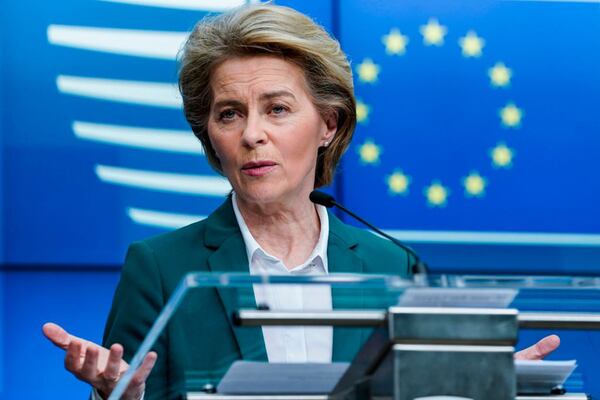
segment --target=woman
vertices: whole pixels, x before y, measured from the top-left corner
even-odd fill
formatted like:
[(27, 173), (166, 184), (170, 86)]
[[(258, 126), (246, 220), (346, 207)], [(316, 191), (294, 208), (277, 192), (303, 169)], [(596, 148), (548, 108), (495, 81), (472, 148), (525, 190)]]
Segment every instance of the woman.
[[(408, 274), (397, 267), (409, 264), (406, 252), (373, 235), (345, 225), (323, 208), (310, 203), (309, 194), (313, 189), (330, 183), (339, 160), (350, 142), (356, 121), (351, 69), (338, 43), (310, 19), (292, 9), (270, 5), (252, 5), (200, 22), (193, 31), (184, 48), (180, 74), (180, 85), (186, 117), (213, 167), (227, 177), (233, 188), (233, 195), (205, 220), (164, 235), (133, 244), (129, 250), (106, 327), (103, 347), (72, 336), (54, 324), (47, 324), (43, 330), (50, 340), (67, 351), (65, 361), (66, 368), (97, 389), (96, 396), (108, 396), (128, 366), (124, 360), (130, 359), (181, 277), (189, 271), (221, 272), (314, 273), (342, 272)], [(361, 331), (323, 328), (319, 331), (306, 331), (289, 342), (282, 339), (283, 332), (267, 328), (235, 330), (228, 317), (232, 302), (221, 292), (198, 289), (185, 303), (136, 374), (127, 392), (127, 398), (166, 398), (182, 392), (184, 382), (215, 383), (235, 359), (323, 362), (351, 359), (365, 338)], [(330, 309), (334, 306), (331, 291), (317, 293), (317, 308)], [(557, 346), (552, 337), (535, 349), (546, 352)], [(298, 301), (290, 293), (279, 294), (281, 301)], [(255, 292), (255, 302), (274, 294)]]

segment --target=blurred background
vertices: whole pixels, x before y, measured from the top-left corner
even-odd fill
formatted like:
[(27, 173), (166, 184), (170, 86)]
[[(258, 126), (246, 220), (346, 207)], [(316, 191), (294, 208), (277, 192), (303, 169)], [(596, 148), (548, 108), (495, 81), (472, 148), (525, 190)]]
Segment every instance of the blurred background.
[[(413, 245), (434, 272), (600, 275), (600, 2), (594, 1), (287, 0), (274, 2), (308, 13), (337, 38), (353, 64), (359, 126), (330, 191), (342, 203), (376, 225)], [(243, 4), (243, 0), (63, 0), (44, 2), (5, 0), (0, 15), (0, 185), (0, 399), (46, 398), (84, 398), (90, 389), (63, 370), (62, 352), (42, 339), (41, 325), (52, 320), (78, 335), (100, 342), (104, 323), (128, 243), (197, 221), (217, 207), (231, 188), (211, 170), (184, 119), (176, 86), (177, 72), (176, 54), (187, 34), (201, 17)], [(553, 359), (578, 358), (577, 378), (588, 393), (600, 395), (600, 334), (591, 332), (562, 332), (563, 344)], [(520, 347), (532, 344), (544, 332), (523, 332)]]

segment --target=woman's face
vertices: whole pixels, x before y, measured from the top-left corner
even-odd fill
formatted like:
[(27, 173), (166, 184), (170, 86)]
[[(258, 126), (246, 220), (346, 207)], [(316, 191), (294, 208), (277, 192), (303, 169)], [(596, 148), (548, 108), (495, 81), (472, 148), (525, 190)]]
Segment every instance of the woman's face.
[(337, 128), (335, 116), (323, 119), (313, 104), (308, 93), (303, 71), (297, 66), (274, 56), (254, 56), (227, 60), (218, 66), (212, 74), (211, 83), (213, 98), (208, 125), (208, 132), (211, 143), (221, 164), (223, 172), (232, 185), (236, 193), (243, 201), (255, 203), (292, 203), (303, 196), (307, 199), (314, 185), (318, 148), (331, 140)]

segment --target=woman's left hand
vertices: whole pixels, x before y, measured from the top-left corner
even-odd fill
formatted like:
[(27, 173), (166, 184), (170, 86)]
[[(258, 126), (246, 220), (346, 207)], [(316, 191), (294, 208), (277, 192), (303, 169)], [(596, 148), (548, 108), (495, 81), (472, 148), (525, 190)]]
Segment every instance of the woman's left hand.
[(550, 335), (545, 337), (533, 345), (514, 354), (514, 358), (518, 360), (540, 360), (547, 356), (559, 347), (560, 343), (560, 338), (556, 335)]

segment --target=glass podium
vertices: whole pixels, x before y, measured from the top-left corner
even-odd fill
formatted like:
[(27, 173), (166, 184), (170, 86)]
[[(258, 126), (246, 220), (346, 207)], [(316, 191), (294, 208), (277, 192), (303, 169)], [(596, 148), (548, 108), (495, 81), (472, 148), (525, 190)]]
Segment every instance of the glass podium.
[(600, 330), (600, 277), (488, 275), (416, 275), (411, 279), (382, 275), (336, 274), (322, 275), (258, 275), (223, 273), (190, 273), (183, 278), (152, 324), (110, 398), (119, 399), (147, 353), (155, 349), (164, 363), (159, 376), (148, 381), (145, 400), (157, 398), (220, 399), (315, 399), (473, 400), (544, 399), (580, 400), (589, 398), (583, 393), (565, 392), (560, 386), (574, 365), (563, 362), (531, 363), (514, 361), (514, 355), (520, 329), (550, 329), (559, 334), (562, 329)]

